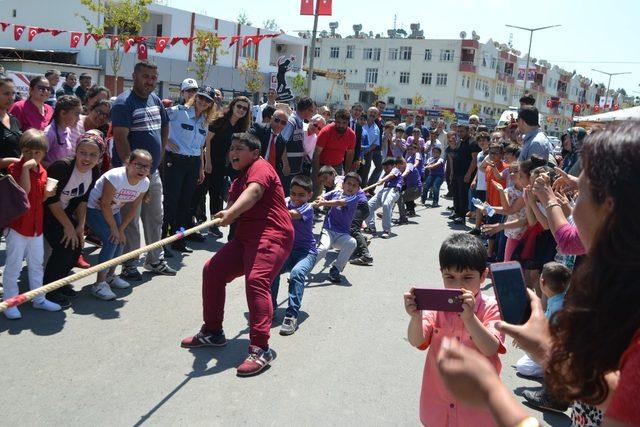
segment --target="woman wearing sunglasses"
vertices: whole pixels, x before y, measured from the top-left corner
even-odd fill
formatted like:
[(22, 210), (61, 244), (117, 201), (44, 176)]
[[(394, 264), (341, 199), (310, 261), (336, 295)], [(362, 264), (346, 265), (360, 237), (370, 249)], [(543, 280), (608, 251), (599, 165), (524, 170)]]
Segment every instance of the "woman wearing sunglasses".
[(318, 134), (322, 128), (327, 124), (324, 116), (320, 114), (315, 114), (310, 120), (308, 125), (304, 125), (304, 139), (303, 143), (305, 157), (304, 168), (310, 171)]
[[(162, 233), (164, 237), (176, 232), (181, 228), (189, 228), (190, 224), (189, 212), (186, 207), (190, 204), (197, 184), (204, 182), (204, 171), (202, 157), (209, 123), (213, 120), (215, 113), (214, 106), (215, 92), (213, 88), (207, 86), (199, 89), (196, 95), (187, 100), (185, 104), (166, 109), (169, 120), (169, 139), (166, 149), (163, 162), (163, 205), (164, 213)], [(172, 249), (181, 252), (191, 252), (182, 239), (171, 244)], [(191, 241), (203, 242), (205, 238), (198, 232), (187, 237)], [(165, 250), (165, 254), (170, 253)]]
[[(206, 184), (199, 194), (203, 194), (208, 190), (210, 198), (210, 217), (214, 218), (215, 214), (223, 208), (223, 194), (225, 182), (225, 178), (233, 174), (228, 163), (228, 154), (233, 134), (247, 132), (251, 118), (249, 113), (251, 106), (250, 100), (243, 96), (237, 96), (230, 104), (223, 114), (212, 122), (209, 126), (205, 144), (204, 166)], [(222, 232), (214, 225), (210, 230), (211, 234), (217, 238), (222, 237)], [(197, 195), (198, 200), (203, 204), (204, 198)]]
[(50, 94), (50, 82), (43, 76), (36, 76), (30, 80), (29, 89), (29, 97), (25, 100), (15, 102), (10, 108), (8, 112), (12, 115), (16, 117), (21, 125), (21, 129), (23, 132), (31, 128), (43, 131), (51, 121), (54, 112), (53, 108), (45, 103)]

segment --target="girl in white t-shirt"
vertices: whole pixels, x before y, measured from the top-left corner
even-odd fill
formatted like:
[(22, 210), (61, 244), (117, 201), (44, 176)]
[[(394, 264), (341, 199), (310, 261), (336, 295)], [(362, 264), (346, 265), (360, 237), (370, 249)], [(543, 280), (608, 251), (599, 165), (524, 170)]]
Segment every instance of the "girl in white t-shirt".
[[(133, 219), (149, 187), (149, 175), (152, 163), (151, 154), (145, 150), (137, 149), (132, 152), (126, 166), (111, 169), (99, 178), (89, 196), (87, 215), (87, 222), (92, 231), (98, 235), (103, 243), (99, 258), (100, 263), (108, 261), (120, 255), (126, 240), (124, 230)], [(129, 287), (129, 283), (119, 277), (115, 276), (115, 265), (107, 270), (100, 271), (97, 276), (97, 281), (92, 287), (91, 293), (99, 299), (110, 300), (117, 298), (110, 287), (121, 289)], [(125, 216), (121, 217), (120, 208), (127, 203), (134, 203), (134, 208), (128, 210)]]

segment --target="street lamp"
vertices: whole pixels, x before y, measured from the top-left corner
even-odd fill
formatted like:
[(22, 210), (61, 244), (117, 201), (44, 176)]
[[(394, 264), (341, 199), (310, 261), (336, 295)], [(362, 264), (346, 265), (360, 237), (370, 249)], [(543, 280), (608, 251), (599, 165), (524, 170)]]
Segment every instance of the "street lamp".
[(533, 32), (550, 28), (562, 26), (560, 24), (542, 27), (534, 28), (529, 28), (517, 26), (506, 24), (507, 27), (515, 28), (525, 30), (530, 32), (530, 36), (529, 45), (527, 56), (527, 62), (525, 71), (524, 82), (524, 88), (523, 92), (526, 92), (528, 72), (529, 65), (532, 40)]
[[(610, 73), (603, 71), (595, 69), (590, 70), (595, 71), (609, 76), (608, 84), (606, 93), (605, 94), (605, 106), (607, 105), (607, 101), (610, 87), (611, 77), (616, 75), (631, 74), (631, 72), (626, 72)], [(610, 109), (612, 108), (612, 104), (608, 104), (610, 105)]]

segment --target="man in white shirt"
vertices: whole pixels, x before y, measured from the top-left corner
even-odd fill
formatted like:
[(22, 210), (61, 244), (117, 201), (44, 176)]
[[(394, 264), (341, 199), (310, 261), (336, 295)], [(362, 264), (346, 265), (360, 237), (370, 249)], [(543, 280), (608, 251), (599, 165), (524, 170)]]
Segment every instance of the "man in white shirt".
[(262, 112), (266, 106), (270, 106), (276, 108), (276, 104), (277, 94), (276, 90), (272, 88), (270, 88), (267, 95), (267, 102), (260, 105), (260, 106), (256, 113), (257, 113), (255, 118), (254, 118), (256, 123), (262, 123)]
[(408, 112), (405, 118), (405, 121), (399, 124), (398, 126), (401, 126), (406, 130), (408, 126), (413, 126), (414, 122), (414, 115), (412, 112)]
[(438, 135), (438, 141), (441, 143), (443, 151), (448, 147), (447, 138), (447, 132), (443, 129), (445, 128), (445, 124), (444, 120), (440, 119), (437, 123), (436, 127), (436, 131)]

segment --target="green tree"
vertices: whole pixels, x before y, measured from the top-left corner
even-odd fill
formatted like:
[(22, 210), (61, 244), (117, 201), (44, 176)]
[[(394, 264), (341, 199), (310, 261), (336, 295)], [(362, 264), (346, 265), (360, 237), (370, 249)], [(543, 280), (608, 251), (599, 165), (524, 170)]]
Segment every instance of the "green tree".
[(477, 115), (480, 111), (480, 106), (478, 104), (474, 104), (470, 111), (470, 115)]
[(382, 98), (387, 94), (388, 94), (390, 90), (388, 87), (382, 86), (375, 86), (373, 89), (373, 93), (375, 94), (377, 99), (381, 99)]
[(228, 51), (221, 48), (222, 40), (214, 34), (206, 31), (198, 30), (196, 34), (195, 45), (195, 52), (193, 58), (194, 66), (189, 68), (195, 72), (196, 78), (201, 86), (204, 86), (207, 79), (213, 66), (217, 65), (218, 57), (227, 53)]
[(248, 26), (252, 26), (252, 24), (247, 15), (243, 10), (238, 16), (237, 19), (237, 23)]
[(257, 95), (261, 89), (263, 84), (264, 79), (262, 74), (259, 70), (258, 61), (252, 58), (247, 58), (240, 66), (240, 72), (245, 78), (245, 83), (247, 91), (253, 94), (254, 102), (256, 101)]
[(268, 19), (263, 22), (263, 28), (267, 30), (274, 31), (278, 31), (280, 27), (276, 21), (277, 20), (272, 19)]
[(294, 93), (299, 97), (308, 96), (307, 85), (307, 79), (301, 74), (297, 74), (291, 81), (291, 86)]
[(412, 97), (412, 101), (414, 108), (418, 109), (421, 106), (425, 103), (424, 97), (421, 94), (417, 93)]
[(442, 116), (445, 122), (447, 123), (451, 123), (455, 121), (456, 119), (456, 115), (452, 112), (448, 110), (443, 110), (442, 112)]
[[(121, 48), (128, 37), (134, 36), (139, 34), (143, 26), (149, 19), (150, 15), (148, 7), (152, 0), (80, 0), (81, 4), (91, 11), (100, 15), (103, 17), (102, 22), (94, 23), (93, 18), (77, 14), (84, 22), (89, 33), (104, 35), (106, 27), (110, 33), (118, 36), (118, 41), (114, 45), (112, 50), (109, 46), (111, 64), (114, 76), (114, 82), (113, 93), (117, 95), (117, 87), (118, 73), (121, 67), (124, 52)], [(102, 48), (103, 44), (99, 42), (98, 47)]]

